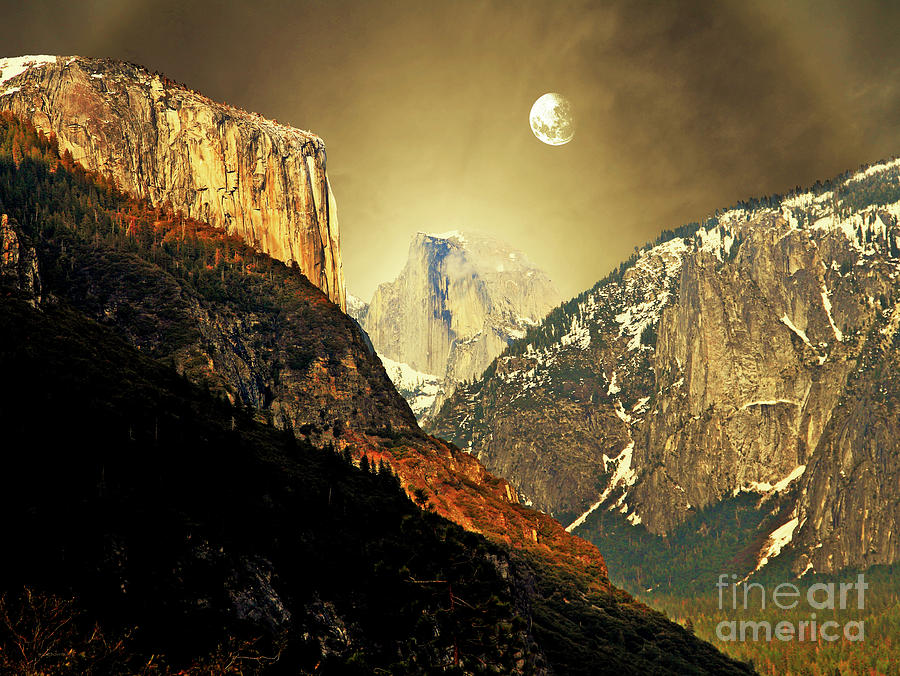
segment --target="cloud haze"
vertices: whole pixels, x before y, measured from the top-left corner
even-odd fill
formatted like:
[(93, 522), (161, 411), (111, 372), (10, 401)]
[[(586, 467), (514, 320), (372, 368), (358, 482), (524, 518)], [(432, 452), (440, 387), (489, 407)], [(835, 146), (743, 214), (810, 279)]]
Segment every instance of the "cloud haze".
[[(505, 238), (547, 270), (565, 295), (574, 295), (662, 229), (693, 220), (749, 196), (783, 191), (900, 152), (900, 55), (895, 36), (900, 25), (900, 9), (887, 2), (531, 2), (167, 2), (94, 0), (78, 3), (0, 2), (0, 42), (6, 55), (49, 53), (115, 57), (143, 64), (218, 99), (317, 132), (327, 141), (330, 172), (338, 201), (348, 287), (364, 297), (400, 268), (412, 232), (473, 228)], [(528, 112), (535, 98), (548, 91), (564, 93), (575, 107), (577, 131), (572, 143), (555, 149), (537, 142), (528, 128)]]

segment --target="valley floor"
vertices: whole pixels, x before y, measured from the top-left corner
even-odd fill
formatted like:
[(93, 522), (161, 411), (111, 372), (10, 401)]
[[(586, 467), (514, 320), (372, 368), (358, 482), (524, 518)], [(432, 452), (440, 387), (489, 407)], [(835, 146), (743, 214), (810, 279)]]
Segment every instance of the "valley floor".
[[(865, 609), (856, 609), (855, 593), (851, 594), (847, 608), (816, 612), (818, 627), (830, 620), (837, 623), (838, 640), (824, 640), (817, 629), (816, 640), (810, 640), (808, 633), (803, 634), (807, 640), (780, 641), (774, 635), (770, 641), (764, 640), (764, 629), (760, 629), (760, 640), (752, 640), (752, 626), (744, 633), (744, 641), (740, 641), (740, 622), (769, 622), (773, 628), (780, 622), (787, 622), (797, 628), (801, 622), (811, 622), (811, 608), (803, 602), (794, 610), (781, 610), (771, 604), (771, 591), (778, 583), (765, 584), (770, 594), (767, 610), (761, 610), (757, 591), (752, 589), (747, 610), (742, 607), (742, 593), (738, 591), (738, 610), (733, 610), (730, 592), (725, 594), (721, 609), (717, 590), (712, 586), (707, 593), (636, 594), (640, 600), (682, 625), (693, 629), (694, 633), (735, 659), (752, 664), (758, 673), (768, 676), (897, 676), (900, 671), (900, 584), (894, 567), (876, 567), (864, 572), (869, 588), (865, 596)], [(856, 580), (856, 572), (833, 577), (819, 576), (806, 577), (797, 585), (803, 594), (813, 584)], [(721, 640), (716, 633), (728, 637), (729, 628), (721, 624), (734, 621), (738, 640)], [(849, 640), (843, 636), (844, 629), (851, 622), (850, 636), (856, 638), (859, 625), (864, 629), (864, 640)], [(613, 576), (614, 583), (629, 587)], [(802, 626), (808, 632), (811, 626)]]

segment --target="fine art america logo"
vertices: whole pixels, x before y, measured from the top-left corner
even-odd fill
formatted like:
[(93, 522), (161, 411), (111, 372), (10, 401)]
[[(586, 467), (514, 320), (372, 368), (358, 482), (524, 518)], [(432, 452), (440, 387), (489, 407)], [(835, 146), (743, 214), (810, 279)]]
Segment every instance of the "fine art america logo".
[(771, 620), (722, 620), (716, 627), (716, 636), (723, 641), (773, 641), (834, 641), (843, 640), (854, 642), (865, 640), (865, 629), (863, 620), (848, 619), (841, 622), (837, 611), (860, 610), (865, 609), (865, 592), (869, 587), (861, 573), (855, 582), (812, 583), (803, 593), (795, 584), (781, 583), (770, 590), (760, 583), (735, 582), (736, 575), (721, 574), (717, 583), (719, 609), (724, 610), (729, 606), (732, 611), (767, 612), (768, 616), (775, 612), (790, 613), (791, 619)]

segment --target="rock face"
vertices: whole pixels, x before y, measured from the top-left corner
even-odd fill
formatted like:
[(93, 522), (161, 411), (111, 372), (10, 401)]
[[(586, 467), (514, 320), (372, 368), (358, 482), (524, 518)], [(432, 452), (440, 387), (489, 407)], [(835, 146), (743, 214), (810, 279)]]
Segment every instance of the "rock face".
[(7, 214), (3, 213), (0, 216), (0, 287), (6, 287), (14, 289), (16, 293), (36, 308), (41, 300), (41, 283), (36, 251), (21, 232), (19, 228), (10, 222)]
[[(530, 263), (524, 254), (493, 238), (480, 234), (455, 232), (436, 235), (419, 233), (413, 238), (405, 267), (394, 281), (380, 285), (368, 306), (360, 306), (361, 323), (370, 336), (379, 354), (398, 365), (397, 373), (412, 373), (424, 388), (407, 387), (407, 378), (397, 386), (406, 390), (420, 420), (426, 419), (461, 382), (473, 379), (513, 340), (523, 337), (528, 327), (533, 326), (561, 299), (547, 275)], [(433, 389), (434, 380), (440, 382), (439, 388)]]
[(138, 66), (113, 60), (46, 56), (0, 59), (0, 108), (30, 120), (39, 130), (54, 134), (62, 151), (69, 151), (77, 162), (114, 180), (118, 188), (159, 205), (169, 204), (177, 211), (238, 234), (267, 254), (286, 262), (296, 262), (305, 275), (342, 309), (346, 307), (336, 203), (327, 178), (325, 145), (317, 136), (214, 101)]
[(897, 408), (900, 247), (900, 162), (881, 164), (807, 192), (729, 210), (704, 224), (666, 234), (593, 288), (551, 314), (529, 340), (516, 343), (490, 366), (482, 380), (455, 393), (430, 426), (431, 431), (470, 449), (493, 471), (509, 479), (524, 497), (568, 523), (590, 509), (611, 509), (655, 533), (665, 533), (690, 515), (742, 490), (769, 493), (800, 485), (789, 525), (795, 569), (831, 571), (847, 566), (894, 562), (900, 558), (900, 506), (896, 499), (900, 471)]

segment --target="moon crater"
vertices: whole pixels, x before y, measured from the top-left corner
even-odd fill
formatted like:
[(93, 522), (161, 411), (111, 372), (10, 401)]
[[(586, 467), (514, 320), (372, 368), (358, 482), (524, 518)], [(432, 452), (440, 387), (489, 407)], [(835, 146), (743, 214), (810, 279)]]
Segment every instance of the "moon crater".
[(570, 101), (560, 94), (551, 92), (543, 95), (536, 100), (531, 109), (529, 117), (530, 126), (535, 136), (544, 143), (553, 146), (563, 145), (572, 140), (575, 130), (573, 113)]

